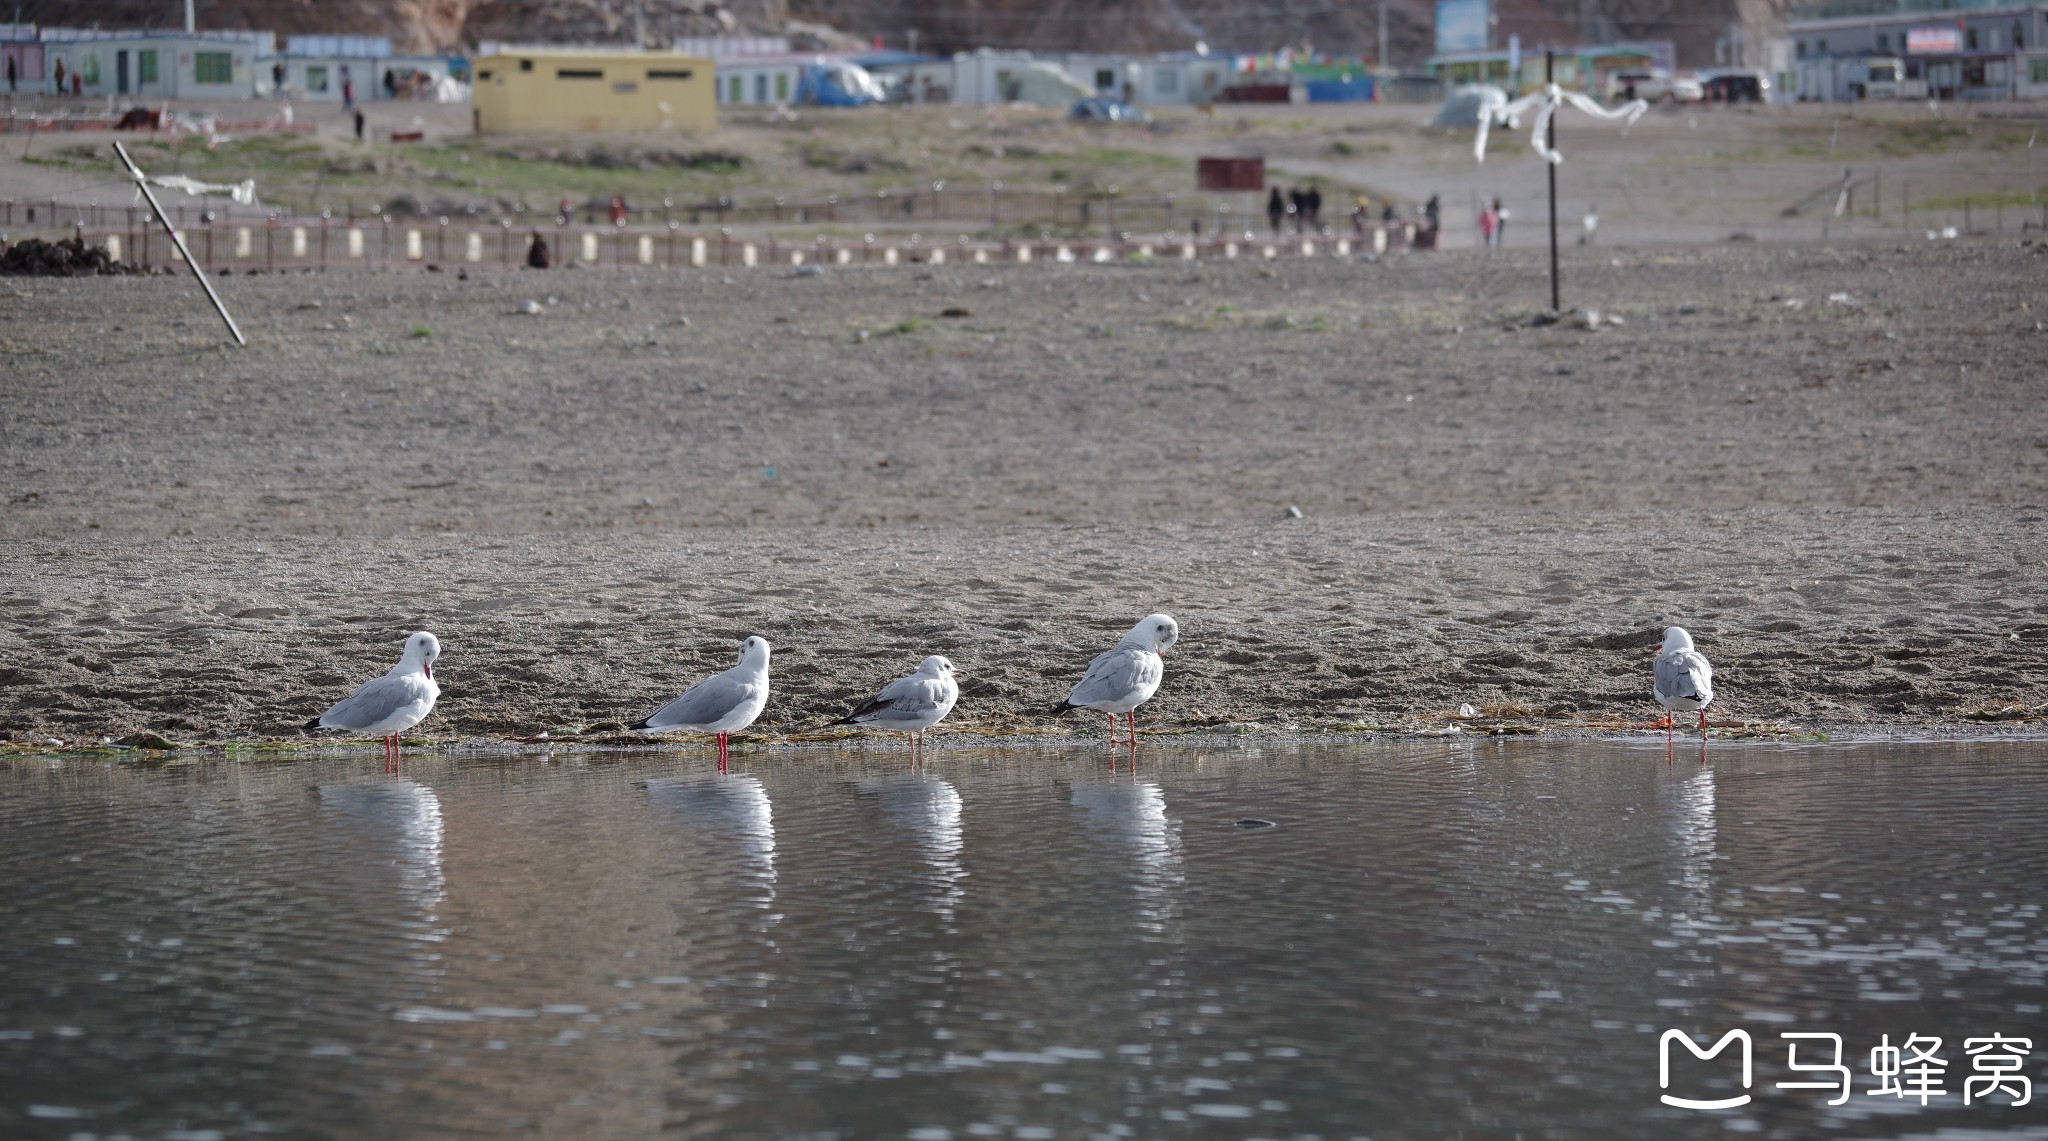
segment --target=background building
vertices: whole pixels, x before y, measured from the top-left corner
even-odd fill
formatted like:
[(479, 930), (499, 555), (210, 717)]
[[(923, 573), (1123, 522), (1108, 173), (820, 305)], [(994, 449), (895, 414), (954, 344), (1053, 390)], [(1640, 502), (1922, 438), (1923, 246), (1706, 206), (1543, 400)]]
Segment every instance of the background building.
[(474, 121), (478, 133), (552, 132), (557, 133), (690, 130), (708, 131), (716, 128), (715, 72), (712, 58), (675, 53), (522, 50), (480, 58), (475, 62)]

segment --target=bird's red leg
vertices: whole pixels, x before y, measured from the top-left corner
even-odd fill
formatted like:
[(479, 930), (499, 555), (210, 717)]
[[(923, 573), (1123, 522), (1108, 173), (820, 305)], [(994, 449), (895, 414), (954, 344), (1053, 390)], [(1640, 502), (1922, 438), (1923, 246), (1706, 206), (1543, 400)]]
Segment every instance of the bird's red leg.
[(1127, 739), (1134, 747), (1137, 742), (1135, 731), (1135, 715), (1134, 710), (1127, 712), (1126, 716), (1127, 730)]
[(1109, 741), (1114, 744), (1118, 740), (1116, 730), (1116, 717), (1114, 713), (1108, 714), (1109, 732)]
[(1699, 722), (1698, 726), (1703, 742), (1707, 726), (1707, 720), (1704, 707), (1701, 707), (1699, 711)]

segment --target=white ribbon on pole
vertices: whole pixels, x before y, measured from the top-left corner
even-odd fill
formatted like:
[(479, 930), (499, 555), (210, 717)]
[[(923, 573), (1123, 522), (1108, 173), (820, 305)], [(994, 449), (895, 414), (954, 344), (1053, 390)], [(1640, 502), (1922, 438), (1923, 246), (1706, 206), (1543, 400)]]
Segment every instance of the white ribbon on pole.
[(253, 180), (246, 180), (238, 184), (215, 184), (203, 183), (184, 175), (156, 176), (138, 176), (138, 181), (146, 181), (160, 187), (181, 191), (189, 195), (225, 194), (238, 204), (251, 205), (255, 204), (255, 184)]
[(1511, 102), (1496, 90), (1488, 90), (1481, 96), (1474, 150), (1476, 160), (1482, 163), (1491, 126), (1497, 121), (1512, 129), (1519, 129), (1519, 116), (1532, 109), (1536, 109), (1536, 117), (1532, 125), (1532, 147), (1539, 156), (1554, 165), (1563, 162), (1561, 153), (1549, 148), (1546, 142), (1547, 128), (1558, 107), (1565, 102), (1589, 115), (1608, 120), (1624, 120), (1624, 134), (1648, 109), (1648, 104), (1639, 98), (1612, 109), (1605, 108), (1583, 94), (1565, 91), (1553, 82), (1540, 90)]

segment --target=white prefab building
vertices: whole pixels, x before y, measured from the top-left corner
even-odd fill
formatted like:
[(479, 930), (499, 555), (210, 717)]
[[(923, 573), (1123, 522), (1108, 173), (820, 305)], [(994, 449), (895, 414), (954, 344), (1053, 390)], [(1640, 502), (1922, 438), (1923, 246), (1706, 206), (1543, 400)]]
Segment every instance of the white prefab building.
[(252, 97), (259, 59), (274, 54), (274, 37), (269, 33), (79, 33), (77, 38), (52, 38), (57, 29), (44, 29), (45, 76), (53, 76), (60, 60), (64, 65), (67, 92), (72, 89), (72, 76), (78, 77), (78, 89), (83, 95), (203, 99), (244, 99)]
[(1182, 52), (1145, 55), (1076, 54), (1059, 57), (1056, 62), (1072, 77), (1099, 94), (1137, 105), (1182, 105), (1212, 103), (1230, 82), (1232, 67), (1231, 57)]

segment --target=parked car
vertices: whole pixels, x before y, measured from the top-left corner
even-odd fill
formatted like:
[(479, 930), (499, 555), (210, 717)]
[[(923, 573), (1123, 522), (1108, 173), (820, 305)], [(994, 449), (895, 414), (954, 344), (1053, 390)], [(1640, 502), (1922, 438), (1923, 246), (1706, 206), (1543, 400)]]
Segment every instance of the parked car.
[(1715, 103), (1766, 102), (1771, 85), (1764, 72), (1748, 69), (1732, 69), (1700, 72), (1706, 101)]

